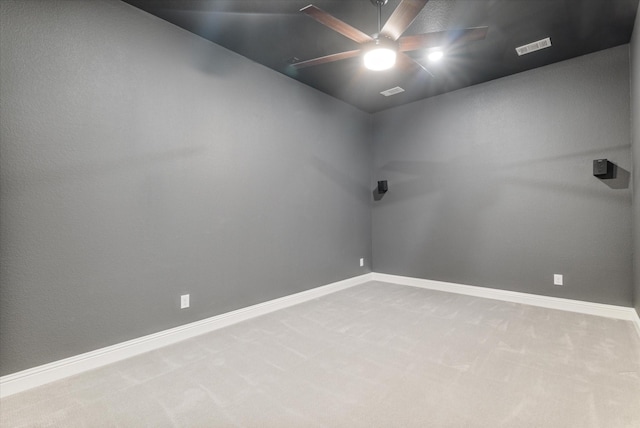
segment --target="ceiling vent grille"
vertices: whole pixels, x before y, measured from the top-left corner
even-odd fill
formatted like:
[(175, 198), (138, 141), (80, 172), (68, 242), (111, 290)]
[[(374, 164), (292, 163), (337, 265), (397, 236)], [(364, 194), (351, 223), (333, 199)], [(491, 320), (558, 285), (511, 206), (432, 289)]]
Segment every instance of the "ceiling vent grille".
[(402, 88), (398, 86), (396, 86), (396, 87), (388, 89), (384, 91), (383, 91), (379, 93), (387, 97), (390, 96), (400, 93), (404, 92), (405, 90)]
[(551, 47), (551, 42), (550, 38), (546, 38), (541, 40), (525, 45), (515, 48), (519, 56), (520, 56), (539, 50), (546, 48)]

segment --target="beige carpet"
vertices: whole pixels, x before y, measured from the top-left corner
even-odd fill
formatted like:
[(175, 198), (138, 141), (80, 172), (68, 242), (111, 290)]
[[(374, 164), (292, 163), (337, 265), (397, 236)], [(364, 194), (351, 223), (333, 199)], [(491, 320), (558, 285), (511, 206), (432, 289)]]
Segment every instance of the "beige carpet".
[(603, 318), (377, 282), (372, 282), (218, 331), (188, 341), (7, 398), (1, 401), (1, 427), (112, 427), (564, 427), (640, 427), (640, 341), (631, 322)]

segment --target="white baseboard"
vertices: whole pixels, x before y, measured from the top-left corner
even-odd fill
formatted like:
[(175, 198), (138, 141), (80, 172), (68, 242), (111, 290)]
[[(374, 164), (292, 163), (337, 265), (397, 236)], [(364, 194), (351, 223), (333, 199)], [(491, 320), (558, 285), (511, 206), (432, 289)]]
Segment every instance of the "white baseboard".
[(541, 307), (625, 320), (634, 322), (640, 335), (640, 320), (634, 308), (611, 305), (561, 298), (538, 295), (519, 292), (466, 285), (394, 275), (378, 273), (372, 273), (373, 280), (441, 291), (524, 304)]
[(410, 286), (531, 305), (536, 306), (632, 321), (640, 336), (640, 318), (633, 308), (588, 302), (509, 291), (378, 273), (369, 273), (237, 310), (96, 350), (8, 375), (0, 377), (0, 398), (6, 397), (33, 388), (166, 346), (246, 320), (374, 280)]
[(640, 317), (636, 311), (635, 315), (634, 322), (638, 336), (640, 336)]
[(5, 397), (58, 380), (138, 355), (206, 333), (243, 321), (336, 292), (357, 285), (365, 283), (372, 280), (372, 274), (369, 273), (279, 298), (247, 307), (149, 335), (39, 366), (5, 376), (0, 377), (0, 398)]

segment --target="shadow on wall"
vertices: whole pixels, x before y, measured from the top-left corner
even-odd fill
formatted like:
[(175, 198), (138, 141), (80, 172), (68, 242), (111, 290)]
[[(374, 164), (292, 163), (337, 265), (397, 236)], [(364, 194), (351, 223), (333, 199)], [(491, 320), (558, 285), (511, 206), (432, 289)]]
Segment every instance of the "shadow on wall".
[[(495, 164), (473, 162), (474, 157), (462, 156), (444, 163), (440, 162), (412, 160), (408, 161), (390, 161), (379, 170), (393, 183), (393, 190), (387, 198), (387, 203), (395, 203), (443, 192), (450, 195), (455, 195), (455, 198), (474, 206), (487, 206), (494, 202), (499, 192), (498, 187), (502, 185), (501, 181), (496, 179), (495, 174), (487, 174), (485, 170), (496, 170)], [(479, 187), (492, 190), (489, 196), (482, 196), (473, 190)], [(384, 198), (375, 188), (372, 193), (375, 201), (379, 201)]]
[[(444, 191), (448, 194), (466, 194), (470, 201), (478, 198), (477, 193), (469, 190), (479, 188), (490, 189), (489, 199), (496, 199), (499, 187), (506, 185), (521, 185), (603, 198), (617, 200), (626, 196), (620, 193), (599, 192), (591, 185), (583, 181), (571, 183), (562, 179), (565, 162), (585, 158), (585, 178), (598, 179), (591, 175), (591, 159), (593, 155), (602, 154), (603, 150), (591, 150), (583, 152), (567, 154), (551, 157), (499, 164), (494, 162), (478, 161), (481, 157), (471, 154), (457, 157), (446, 162), (421, 161), (417, 160), (405, 161), (390, 161), (380, 168), (379, 172), (391, 173), (390, 179), (394, 182), (394, 194), (386, 201), (391, 203), (422, 197), (426, 195)], [(621, 190), (629, 189), (631, 172), (615, 164), (613, 178), (600, 180), (611, 189)], [(383, 200), (382, 196), (374, 188), (373, 197), (375, 201)], [(607, 149), (607, 153), (619, 149), (628, 149), (628, 145)], [(486, 206), (492, 202), (483, 199), (478, 201), (479, 206)]]
[(322, 159), (316, 156), (312, 156), (310, 160), (310, 165), (314, 167), (319, 173), (347, 192), (355, 199), (364, 204), (369, 204), (369, 202), (365, 185), (358, 183), (357, 180), (347, 174), (341, 169), (334, 166)]
[(205, 146), (173, 150), (141, 156), (135, 156), (104, 161), (98, 161), (63, 165), (59, 165), (54, 169), (38, 169), (10, 172), (2, 176), (8, 186), (13, 186), (18, 189), (33, 185), (57, 185), (68, 180), (73, 181), (90, 177), (105, 175), (120, 174), (132, 170), (138, 170), (142, 167), (146, 167), (169, 163), (200, 156), (207, 151)]
[(381, 193), (379, 192), (377, 187), (373, 189), (372, 193), (374, 201), (380, 201), (384, 197), (384, 193)]
[[(393, 184), (393, 193), (387, 197), (388, 202), (398, 201), (422, 197), (438, 190), (438, 180), (447, 165), (430, 161), (404, 161), (396, 160), (389, 162), (380, 169), (389, 179)], [(383, 199), (383, 195), (380, 195), (376, 188), (374, 191), (374, 200), (379, 201)]]
[(600, 180), (610, 188), (618, 190), (623, 189), (628, 189), (630, 185), (631, 172), (630, 172), (614, 163), (612, 163), (613, 167), (611, 177)]
[(203, 52), (200, 50), (194, 49), (191, 56), (195, 67), (206, 75), (225, 76), (233, 75), (240, 66), (233, 64), (233, 61), (223, 57), (222, 55), (214, 55), (209, 52)]

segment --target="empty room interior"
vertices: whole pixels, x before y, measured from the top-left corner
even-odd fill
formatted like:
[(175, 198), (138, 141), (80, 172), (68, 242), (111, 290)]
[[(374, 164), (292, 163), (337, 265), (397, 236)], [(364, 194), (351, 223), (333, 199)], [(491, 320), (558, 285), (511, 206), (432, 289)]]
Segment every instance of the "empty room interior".
[(0, 427), (640, 427), (640, 17), (637, 0), (0, 0)]

